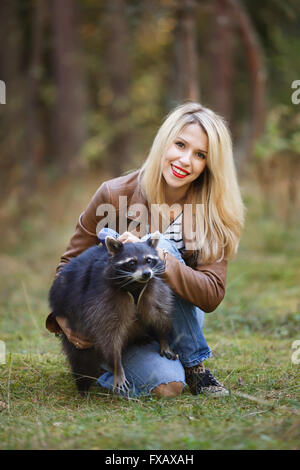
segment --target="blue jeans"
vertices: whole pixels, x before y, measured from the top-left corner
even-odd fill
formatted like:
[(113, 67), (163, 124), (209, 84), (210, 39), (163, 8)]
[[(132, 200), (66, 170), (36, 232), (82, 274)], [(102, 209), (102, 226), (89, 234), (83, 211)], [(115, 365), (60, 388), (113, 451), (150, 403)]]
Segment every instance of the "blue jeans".
[[(179, 359), (173, 361), (159, 355), (159, 345), (156, 340), (151, 343), (146, 345), (132, 346), (126, 349), (122, 356), (122, 362), (126, 377), (130, 385), (128, 396), (135, 397), (142, 395), (149, 395), (152, 389), (162, 383), (177, 381), (185, 384), (185, 378), (184, 367), (190, 367), (198, 364), (211, 356), (211, 352), (204, 337), (202, 329), (204, 325), (204, 312), (194, 305), (174, 293), (175, 305), (172, 318), (172, 329), (169, 339), (169, 343), (172, 350), (178, 354)], [(166, 249), (171, 254), (181, 262), (184, 263), (180, 253), (177, 248), (175, 242), (167, 239), (161, 234), (157, 247)], [(97, 383), (103, 387), (112, 390), (113, 386), (113, 372), (108, 370), (106, 366), (102, 365), (107, 371), (98, 378)], [(150, 238), (150, 233), (142, 238), (143, 241)]]

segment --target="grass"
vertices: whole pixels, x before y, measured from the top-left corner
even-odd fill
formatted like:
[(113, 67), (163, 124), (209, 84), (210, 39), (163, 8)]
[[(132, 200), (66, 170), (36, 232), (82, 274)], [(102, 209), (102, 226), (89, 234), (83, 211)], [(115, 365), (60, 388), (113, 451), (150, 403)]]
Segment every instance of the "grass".
[[(5, 250), (0, 256), (1, 272), (5, 273), (0, 285), (1, 299), (0, 340), (5, 341), (7, 351), (5, 364), (0, 364), (0, 449), (298, 449), (300, 434), (299, 383), (299, 365), (291, 363), (292, 342), (300, 338), (300, 303), (299, 289), (300, 267), (299, 228), (296, 224), (288, 229), (274, 216), (264, 217), (262, 205), (257, 192), (243, 188), (248, 211), (247, 223), (237, 259), (229, 264), (226, 298), (215, 312), (206, 316), (205, 336), (215, 355), (206, 363), (218, 378), (230, 389), (230, 397), (217, 399), (201, 396), (192, 396), (187, 389), (180, 397), (160, 400), (154, 397), (127, 400), (118, 398), (95, 386), (86, 399), (78, 399), (69, 369), (60, 349), (59, 341), (45, 329), (44, 324), (48, 310), (47, 295), (58, 259), (64, 249), (80, 213), (99, 183), (94, 177), (84, 181), (47, 188), (32, 203), (30, 215), (14, 224), (5, 223), (3, 236)], [(63, 210), (68, 200), (68, 211)]]

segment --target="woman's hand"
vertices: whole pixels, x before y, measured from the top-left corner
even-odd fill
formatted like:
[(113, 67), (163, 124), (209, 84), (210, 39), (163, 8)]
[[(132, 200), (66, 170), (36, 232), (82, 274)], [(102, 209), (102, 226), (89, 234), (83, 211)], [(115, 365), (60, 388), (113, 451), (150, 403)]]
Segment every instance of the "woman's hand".
[[(142, 240), (137, 237), (130, 232), (125, 232), (117, 238), (117, 239), (123, 243), (130, 243), (130, 242), (134, 243), (138, 242), (142, 242)], [(159, 248), (156, 248), (157, 251), (160, 259), (164, 262), (166, 261), (166, 252), (163, 250)]]
[(141, 240), (130, 232), (125, 232), (117, 238), (117, 239), (123, 243), (132, 243), (141, 242)]
[(165, 263), (166, 261), (166, 251), (165, 251), (160, 248), (156, 248), (156, 250), (158, 253), (159, 258)]
[(56, 320), (60, 327), (67, 337), (69, 341), (75, 345), (77, 349), (85, 349), (93, 347), (93, 343), (88, 340), (89, 339), (71, 330), (68, 323), (67, 319), (63, 317), (56, 317)]

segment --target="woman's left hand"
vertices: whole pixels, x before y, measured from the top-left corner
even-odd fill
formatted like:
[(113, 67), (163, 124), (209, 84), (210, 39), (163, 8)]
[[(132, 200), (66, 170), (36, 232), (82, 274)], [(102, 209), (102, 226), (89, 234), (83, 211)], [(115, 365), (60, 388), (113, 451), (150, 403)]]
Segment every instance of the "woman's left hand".
[(141, 240), (130, 232), (125, 232), (119, 236), (118, 239), (120, 241), (123, 243), (132, 243), (141, 242)]

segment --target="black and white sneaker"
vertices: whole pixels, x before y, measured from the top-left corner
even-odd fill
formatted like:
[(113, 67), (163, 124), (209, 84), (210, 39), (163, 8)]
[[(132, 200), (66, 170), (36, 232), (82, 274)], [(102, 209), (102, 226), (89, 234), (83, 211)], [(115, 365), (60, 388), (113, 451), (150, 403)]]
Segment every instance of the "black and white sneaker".
[(224, 396), (229, 395), (229, 391), (225, 388), (223, 384), (217, 381), (210, 371), (210, 370), (205, 368), (203, 364), (199, 364), (199, 365), (191, 367), (185, 367), (185, 372), (186, 382), (188, 385), (192, 394), (194, 395), (199, 394), (208, 394), (215, 397)]

